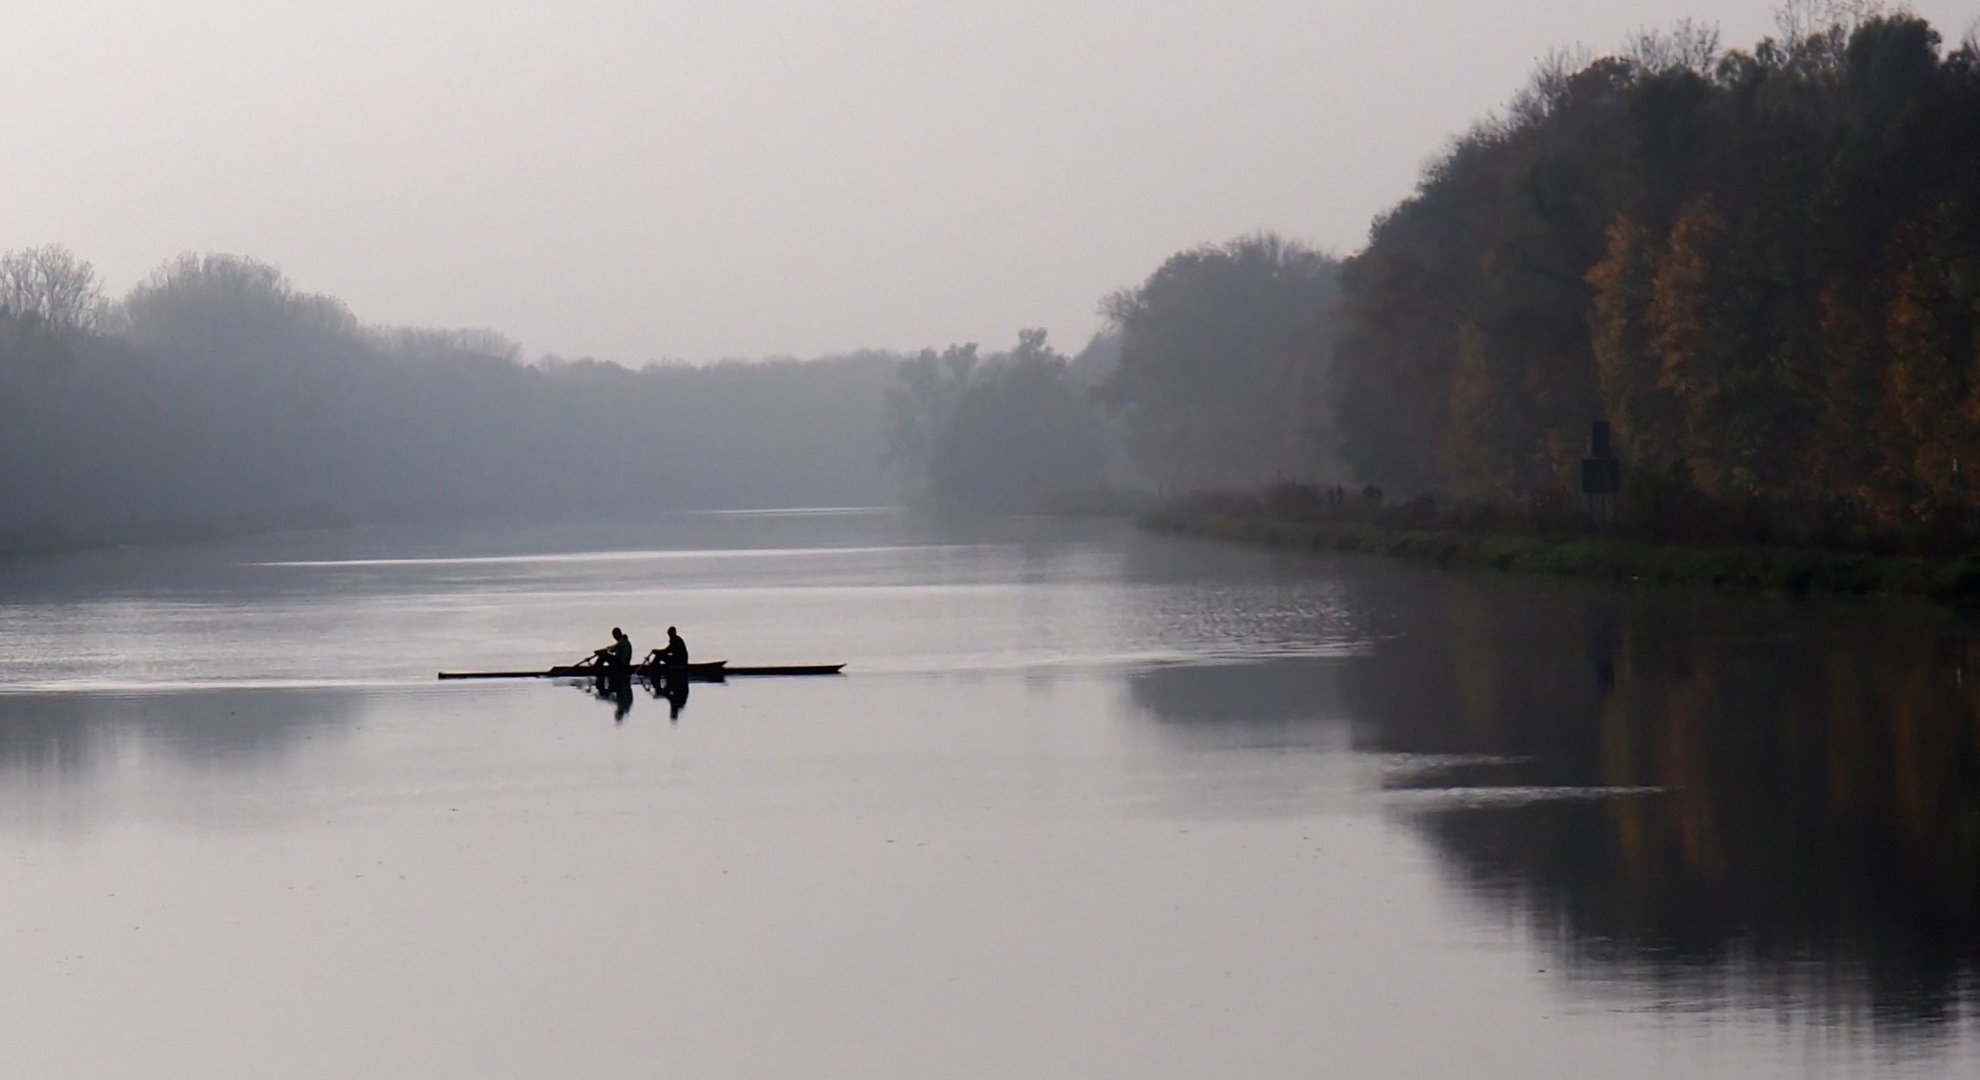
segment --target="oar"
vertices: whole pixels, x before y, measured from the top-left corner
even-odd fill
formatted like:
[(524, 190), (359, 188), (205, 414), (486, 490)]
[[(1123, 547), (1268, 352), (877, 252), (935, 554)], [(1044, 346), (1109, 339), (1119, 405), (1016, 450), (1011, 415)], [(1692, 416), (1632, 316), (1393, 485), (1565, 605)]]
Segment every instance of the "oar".
[(568, 665), (557, 665), (550, 669), (534, 671), (460, 672), (439, 672), (438, 677), (443, 680), (535, 678), (547, 677), (555, 667), (596, 667), (596, 654), (592, 653)]

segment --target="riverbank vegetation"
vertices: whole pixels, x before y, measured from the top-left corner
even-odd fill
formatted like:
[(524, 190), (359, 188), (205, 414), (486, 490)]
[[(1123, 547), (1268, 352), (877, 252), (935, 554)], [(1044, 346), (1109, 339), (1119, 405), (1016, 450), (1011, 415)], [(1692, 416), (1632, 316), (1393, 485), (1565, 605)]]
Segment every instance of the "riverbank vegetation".
[(1696, 23), (1642, 34), (1611, 56), (1551, 59), (1504, 110), (1452, 142), (1407, 198), (1375, 221), (1366, 248), (1342, 259), (1267, 232), (1188, 249), (1100, 304), (1106, 328), (1071, 357), (1035, 328), (1002, 352), (968, 343), (905, 353), (632, 368), (593, 359), (535, 358), (495, 332), (380, 328), (248, 257), (185, 255), (117, 300), (104, 299), (88, 264), (54, 246), (0, 256), (0, 550), (367, 520), (505, 513), (592, 515), (618, 509), (918, 502), (995, 511), (1135, 506), (1135, 492), (1244, 491), (1279, 482), (1383, 488), (1395, 504), (1456, 506), (1438, 532), (1497, 533), (1505, 520), (1574, 511), (1591, 420), (1612, 424), (1632, 542), (1937, 560), (1980, 544), (1980, 498), (1966, 479), (1980, 459), (1980, 77), (1980, 49), (1903, 12), (1815, 0), (1785, 7), (1779, 35), (1733, 50)]
[(1098, 390), (1136, 477), (1160, 491), (1251, 490), (1276, 481), (1341, 482), (1515, 515), (1577, 504), (1591, 421), (1609, 421), (1644, 543), (1807, 546), (1877, 555), (1890, 538), (1921, 558), (1980, 543), (1980, 498), (1965, 479), (1980, 459), (1980, 181), (1980, 49), (1972, 38), (1950, 48), (1925, 20), (1870, 5), (1808, 3), (1783, 8), (1781, 32), (1746, 49), (1722, 49), (1714, 30), (1692, 23), (1640, 35), (1611, 56), (1550, 59), (1504, 111), (1472, 128), (1426, 169), (1415, 193), (1375, 221), (1367, 248), (1339, 261), (1267, 234), (1182, 253), (1103, 306), (1120, 355)]
[(1047, 347), (1044, 330), (1025, 330), (1015, 351), (980, 358), (974, 344), (927, 351), (904, 363), (888, 402), (888, 452), (912, 500), (1004, 510), (1025, 510), (1067, 505), (1123, 505), (1122, 491), (1249, 484), (1260, 476), (1321, 474), (1331, 469), (1327, 389), (1339, 264), (1325, 254), (1275, 235), (1259, 234), (1182, 252), (1168, 259), (1144, 283), (1104, 299), (1107, 328), (1071, 360)]
[(929, 349), (900, 363), (897, 383), (886, 392), (886, 459), (911, 501), (1004, 510), (1033, 509), (1053, 495), (1104, 491), (1108, 485), (1110, 449), (1108, 425), (1092, 395), (1094, 357), (1111, 352), (1111, 341), (1097, 338), (1079, 358), (1069, 359), (1048, 344), (1045, 329), (1021, 330), (1016, 349), (981, 357), (977, 344), (953, 345), (939, 352)]
[[(1504, 115), (1476, 127), (1427, 170), (1416, 193), (1376, 223), (1369, 246), (1343, 263), (1329, 416), (1354, 494), (1330, 500), (1328, 482), (1180, 501), (1155, 519), (1167, 527), (1276, 543), (1415, 556), (1447, 562), (1654, 580), (1973, 598), (1980, 590), (1980, 498), (1966, 480), (1980, 453), (1980, 199), (1980, 51), (1972, 38), (1949, 50), (1923, 19), (1854, 6), (1808, 22), (1808, 6), (1789, 9), (1780, 37), (1730, 52), (1696, 24), (1640, 36), (1624, 53), (1576, 63), (1550, 61)], [(1598, 525), (1578, 490), (1591, 419), (1611, 422), (1626, 484)], [(1290, 471), (1226, 489), (1251, 490)]]
[(1433, 491), (1454, 498), (1519, 501), (1571, 490), (1592, 418), (1613, 421), (1618, 453), (1633, 476), (1670, 477), (1712, 502), (1752, 503), (1885, 525), (1964, 516), (1975, 503), (1964, 476), (1980, 458), (1980, 160), (1980, 52), (1971, 40), (1949, 51), (1923, 19), (1850, 6), (1828, 24), (1785, 21), (1782, 35), (1745, 50), (1720, 50), (1715, 33), (1693, 25), (1640, 37), (1627, 52), (1583, 63), (1551, 62), (1503, 116), (1476, 127), (1427, 170), (1415, 194), (1377, 222), (1369, 247), (1345, 264), (1336, 405), (1342, 445), (1357, 477), (1397, 492)]
[(1902, 529), (1823, 543), (1812, 537), (1743, 538), (1738, 524), (1679, 543), (1643, 531), (1630, 522), (1593, 523), (1579, 508), (1564, 504), (1515, 507), (1472, 503), (1445, 512), (1425, 498), (1387, 506), (1374, 497), (1283, 484), (1261, 496), (1214, 492), (1177, 500), (1143, 517), (1148, 526), (1162, 531), (1306, 550), (1369, 554), (1428, 561), (1444, 566), (1544, 573), (1661, 584), (1764, 589), (1800, 593), (1892, 593), (1965, 603), (1980, 601), (1980, 560), (1967, 533), (1945, 530)]

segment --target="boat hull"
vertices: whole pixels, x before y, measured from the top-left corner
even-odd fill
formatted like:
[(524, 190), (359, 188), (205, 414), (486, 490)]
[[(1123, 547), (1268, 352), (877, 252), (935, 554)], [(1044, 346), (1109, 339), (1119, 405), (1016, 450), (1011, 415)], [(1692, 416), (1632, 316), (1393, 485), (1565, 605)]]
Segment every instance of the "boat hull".
[[(731, 666), (725, 661), (690, 663), (683, 669), (645, 663), (628, 670), (627, 675), (663, 682), (679, 678), (684, 673), (689, 681), (721, 682), (730, 677), (776, 677), (838, 675), (843, 672), (845, 664), (815, 665), (777, 665)], [(556, 666), (538, 671), (462, 672), (440, 672), (437, 677), (444, 680), (485, 679), (560, 678), (592, 679), (613, 677), (611, 671), (590, 664)]]

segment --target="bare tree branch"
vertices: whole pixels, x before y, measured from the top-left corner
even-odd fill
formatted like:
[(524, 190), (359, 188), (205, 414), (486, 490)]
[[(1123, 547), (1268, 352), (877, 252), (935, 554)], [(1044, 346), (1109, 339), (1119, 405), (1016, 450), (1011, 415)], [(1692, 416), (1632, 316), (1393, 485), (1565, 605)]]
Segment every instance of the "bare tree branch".
[(102, 294), (93, 266), (58, 244), (12, 250), (0, 257), (0, 305), (17, 313), (37, 315), (53, 327), (72, 330), (93, 329), (102, 305)]

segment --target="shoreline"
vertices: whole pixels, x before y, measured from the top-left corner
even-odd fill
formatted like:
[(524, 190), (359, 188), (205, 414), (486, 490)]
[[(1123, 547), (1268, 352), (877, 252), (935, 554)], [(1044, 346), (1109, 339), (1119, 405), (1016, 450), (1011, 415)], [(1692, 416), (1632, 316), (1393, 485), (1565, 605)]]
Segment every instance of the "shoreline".
[(1945, 603), (1980, 603), (1980, 553), (1940, 560), (1903, 556), (1880, 556), (1788, 547), (1672, 545), (1605, 537), (1557, 537), (1435, 529), (1402, 529), (1362, 523), (1345, 524), (1185, 512), (1171, 509), (1142, 516), (1138, 524), (1153, 531), (1300, 550), (1368, 554), (1427, 562), (1446, 567), (1466, 567), (1668, 585), (1698, 585), (1800, 594), (1917, 596)]

